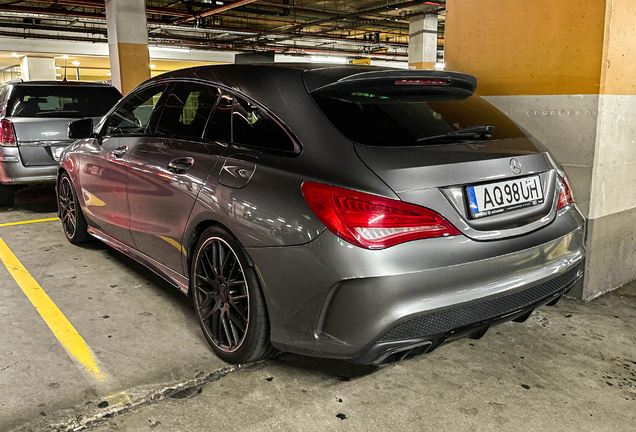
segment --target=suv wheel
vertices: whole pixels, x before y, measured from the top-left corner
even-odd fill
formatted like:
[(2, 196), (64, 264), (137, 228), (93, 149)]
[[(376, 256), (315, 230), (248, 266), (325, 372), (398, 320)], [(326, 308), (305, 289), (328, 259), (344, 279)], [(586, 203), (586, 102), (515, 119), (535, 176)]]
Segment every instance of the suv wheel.
[(15, 190), (10, 186), (0, 185), (0, 207), (8, 206), (12, 206), (15, 201)]

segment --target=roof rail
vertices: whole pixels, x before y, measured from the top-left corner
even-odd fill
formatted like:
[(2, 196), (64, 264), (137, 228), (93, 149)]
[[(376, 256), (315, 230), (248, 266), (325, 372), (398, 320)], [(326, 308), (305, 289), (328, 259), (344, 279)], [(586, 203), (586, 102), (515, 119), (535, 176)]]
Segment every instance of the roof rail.
[(14, 79), (6, 81), (4, 82), (7, 83), (11, 83), (24, 82), (24, 80), (20, 78), (16, 79)]

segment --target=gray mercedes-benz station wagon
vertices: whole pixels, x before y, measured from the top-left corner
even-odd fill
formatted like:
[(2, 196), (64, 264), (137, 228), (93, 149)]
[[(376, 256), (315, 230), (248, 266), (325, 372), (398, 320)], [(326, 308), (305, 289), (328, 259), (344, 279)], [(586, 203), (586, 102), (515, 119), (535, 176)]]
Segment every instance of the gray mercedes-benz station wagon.
[(34, 183), (55, 182), (59, 157), (64, 148), (72, 142), (67, 136), (68, 123), (83, 117), (102, 118), (122, 96), (116, 88), (104, 83), (55, 81), (28, 81), (16, 80), (0, 84), (0, 126), (1, 130), (0, 149), (0, 206), (9, 206), (13, 204), (17, 188)]
[(270, 65), (203, 66), (166, 74), (140, 85), (94, 127), (89, 119), (72, 123), (69, 135), (79, 139), (62, 154), (58, 176), (59, 212), (67, 238), (75, 244), (94, 236), (155, 271), (191, 297), (203, 332), (215, 354), (231, 363), (253, 361), (279, 350), (369, 364), (380, 364), (435, 349), (441, 343), (465, 336), (480, 338), (491, 325), (508, 320), (523, 321), (539, 306), (556, 303), (583, 273), (585, 220), (575, 205), (566, 175), (542, 145), (490, 104), (475, 95), (476, 78), (452, 72), (345, 66)]

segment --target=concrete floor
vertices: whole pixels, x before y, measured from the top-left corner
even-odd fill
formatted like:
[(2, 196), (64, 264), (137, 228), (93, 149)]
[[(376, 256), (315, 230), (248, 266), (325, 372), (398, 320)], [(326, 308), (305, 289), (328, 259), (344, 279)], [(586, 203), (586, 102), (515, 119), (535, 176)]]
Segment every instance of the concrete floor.
[[(108, 378), (99, 384), (68, 355), (7, 271), (0, 265), (0, 399), (0, 430), (190, 431), (225, 430), (257, 431), (268, 430), (312, 431), (333, 430), (460, 430), (555, 431), (594, 430), (621, 431), (636, 430), (636, 282), (587, 304), (563, 299), (556, 307), (539, 309), (525, 324), (508, 323), (494, 328), (479, 341), (465, 339), (441, 347), (433, 353), (379, 369), (286, 354), (277, 359), (241, 368), (230, 368), (210, 352), (194, 318), (190, 300), (146, 269), (97, 242), (83, 248), (70, 245), (64, 237), (58, 221), (0, 228), (1, 237), (84, 338)], [(0, 223), (55, 217), (55, 205), (51, 188), (30, 188), (21, 192), (13, 210), (0, 209)]]

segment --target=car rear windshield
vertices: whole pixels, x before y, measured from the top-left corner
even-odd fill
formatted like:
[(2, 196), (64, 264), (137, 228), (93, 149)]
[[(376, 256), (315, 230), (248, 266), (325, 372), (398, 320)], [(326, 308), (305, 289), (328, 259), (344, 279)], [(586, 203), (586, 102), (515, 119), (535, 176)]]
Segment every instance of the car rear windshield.
[(8, 116), (14, 117), (41, 118), (45, 117), (58, 118), (101, 117), (107, 113), (121, 97), (120, 93), (113, 87), (69, 86), (27, 86), (21, 85), (13, 88), (9, 105), (7, 110)]
[(354, 142), (369, 146), (390, 147), (413, 146), (453, 143), (475, 138), (464, 136), (445, 136), (461, 129), (477, 126), (495, 126), (491, 136), (481, 136), (477, 139), (489, 139), (494, 140), (526, 137), (525, 133), (505, 115), (490, 104), (478, 96), (454, 95), (422, 95), (416, 98), (395, 97), (375, 94), (364, 90), (356, 92), (348, 92), (340, 97), (333, 94), (323, 95), (315, 91), (312, 95), (319, 108), (330, 121), (341, 133)]

